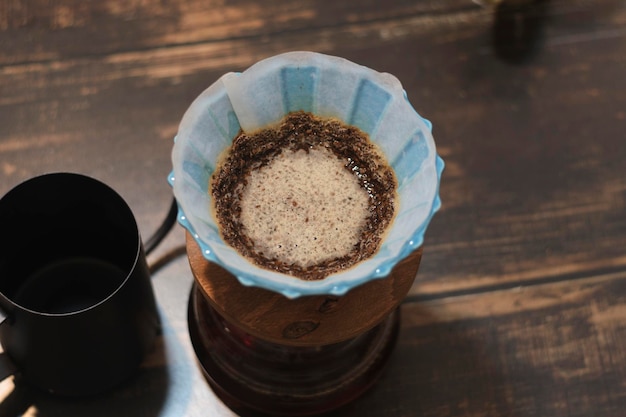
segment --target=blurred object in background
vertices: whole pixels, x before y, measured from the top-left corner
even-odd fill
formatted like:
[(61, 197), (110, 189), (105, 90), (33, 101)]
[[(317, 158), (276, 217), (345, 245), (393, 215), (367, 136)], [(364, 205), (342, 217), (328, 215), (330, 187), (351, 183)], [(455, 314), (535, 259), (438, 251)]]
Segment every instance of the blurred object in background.
[(494, 19), (492, 31), (492, 38), (495, 55), (502, 60), (511, 64), (520, 65), (531, 61), (541, 49), (545, 38), (544, 34), (548, 5), (548, 0), (474, 0), (480, 4), (494, 7)]

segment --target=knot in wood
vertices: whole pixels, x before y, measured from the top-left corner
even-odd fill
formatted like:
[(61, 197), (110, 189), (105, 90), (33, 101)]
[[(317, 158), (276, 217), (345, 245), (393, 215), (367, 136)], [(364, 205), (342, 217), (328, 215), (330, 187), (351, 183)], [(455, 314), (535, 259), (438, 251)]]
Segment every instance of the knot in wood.
[(286, 326), (283, 330), (282, 334), (285, 339), (297, 339), (314, 331), (319, 326), (319, 322), (312, 321), (300, 321), (294, 322)]

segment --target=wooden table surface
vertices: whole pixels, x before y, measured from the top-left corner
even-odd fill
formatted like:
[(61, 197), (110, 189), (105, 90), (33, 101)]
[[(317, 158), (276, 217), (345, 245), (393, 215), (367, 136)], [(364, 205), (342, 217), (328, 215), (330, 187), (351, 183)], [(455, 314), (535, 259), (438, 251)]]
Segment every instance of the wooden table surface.
[[(172, 193), (165, 179), (171, 167), (170, 153), (179, 120), (192, 100), (224, 72), (243, 69), (262, 58), (290, 50), (310, 50), (338, 55), (400, 78), (415, 109), (433, 122), (438, 150), (447, 163), (441, 186), (442, 208), (427, 231), (420, 272), (403, 306), (399, 343), (380, 382), (367, 395), (332, 416), (497, 416), (536, 417), (626, 416), (626, 9), (624, 0), (563, 0), (477, 4), (469, 0), (283, 0), (0, 0), (0, 195), (29, 177), (52, 171), (73, 171), (96, 177), (116, 189), (135, 211), (144, 238), (153, 233), (167, 212)], [(235, 416), (214, 395), (200, 374), (187, 332), (186, 309), (192, 279), (184, 250), (184, 232), (178, 226), (148, 259), (154, 268), (153, 281), (164, 324), (164, 334), (136, 377), (114, 391), (99, 397), (69, 401), (15, 386), (10, 378), (0, 382), (0, 416)]]

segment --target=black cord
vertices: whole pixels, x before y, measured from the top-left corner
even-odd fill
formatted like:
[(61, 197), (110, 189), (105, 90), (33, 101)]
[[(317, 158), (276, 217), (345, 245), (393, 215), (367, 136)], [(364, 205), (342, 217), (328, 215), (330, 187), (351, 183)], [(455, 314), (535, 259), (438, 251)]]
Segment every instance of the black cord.
[(145, 253), (148, 254), (153, 251), (166, 236), (172, 228), (176, 222), (178, 212), (178, 208), (177, 203), (175, 198), (173, 198), (168, 214), (154, 234), (146, 240), (145, 246), (144, 244)]

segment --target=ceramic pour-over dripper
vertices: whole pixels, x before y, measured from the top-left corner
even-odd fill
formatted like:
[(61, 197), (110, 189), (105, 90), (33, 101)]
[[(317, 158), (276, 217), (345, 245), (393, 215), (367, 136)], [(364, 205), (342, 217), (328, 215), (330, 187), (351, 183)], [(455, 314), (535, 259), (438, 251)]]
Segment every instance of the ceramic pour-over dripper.
[[(179, 221), (197, 242), (205, 258), (223, 267), (234, 275), (243, 285), (261, 287), (294, 298), (304, 295), (342, 295), (352, 288), (373, 279), (385, 277), (396, 264), (423, 243), (423, 236), (431, 218), (441, 205), (438, 193), (443, 161), (436, 153), (430, 122), (420, 117), (408, 101), (400, 82), (393, 75), (377, 72), (344, 59), (311, 52), (290, 52), (263, 60), (241, 73), (227, 73), (194, 100), (181, 121), (172, 154), (173, 170), (169, 177), (179, 208)], [(242, 128), (246, 132), (277, 124), (287, 114), (299, 109), (323, 117), (332, 117), (359, 128), (377, 144), (394, 170), (398, 181), (399, 203), (397, 213), (377, 254), (351, 268), (316, 281), (306, 281), (256, 266), (223, 241), (211, 209), (210, 177), (216, 168), (218, 159)]]

